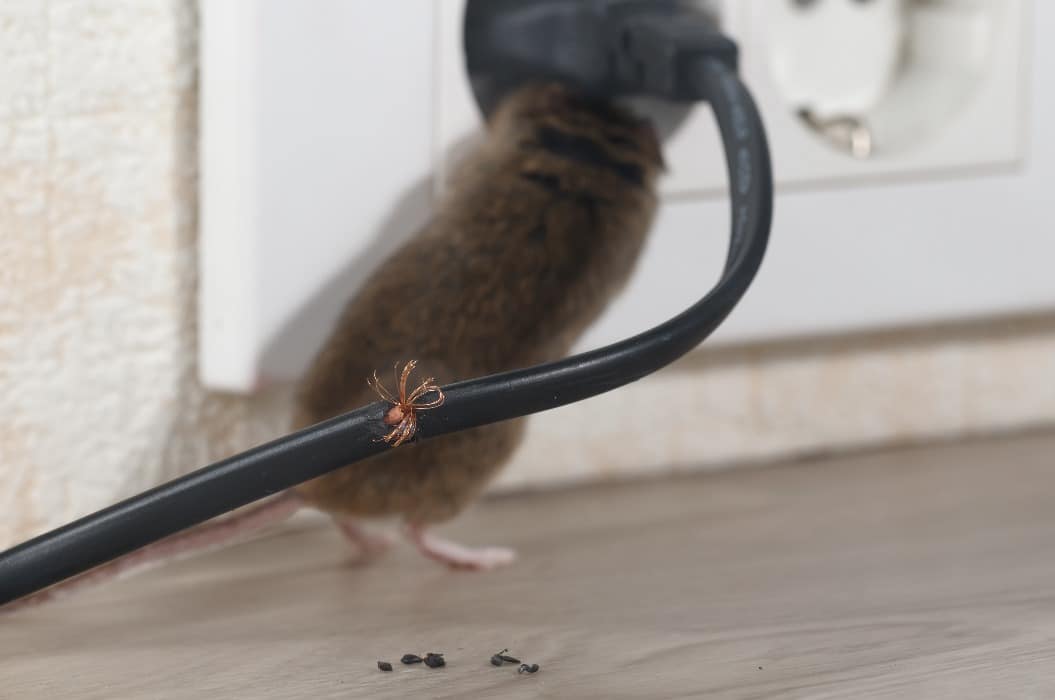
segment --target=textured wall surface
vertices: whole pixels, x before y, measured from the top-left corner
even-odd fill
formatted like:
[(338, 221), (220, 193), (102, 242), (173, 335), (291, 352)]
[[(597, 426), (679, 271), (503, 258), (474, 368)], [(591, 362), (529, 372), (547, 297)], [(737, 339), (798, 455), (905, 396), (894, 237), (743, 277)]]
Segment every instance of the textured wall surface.
[(169, 476), (274, 434), (283, 425), (281, 411), (206, 395), (195, 382), (196, 35), (195, 3), (187, 0), (5, 0), (0, 3), (0, 438), (0, 544), (42, 530)]
[[(164, 479), (281, 433), (287, 419), (282, 391), (249, 400), (210, 396), (195, 379), (196, 18), (193, 0), (2, 0), (0, 15), (0, 546), (39, 532)], [(1047, 423), (1055, 416), (1055, 324), (1035, 320), (1021, 323), (705, 355), (619, 393), (545, 415), (532, 422), (531, 439), (502, 480), (509, 487), (771, 458), (786, 454)]]

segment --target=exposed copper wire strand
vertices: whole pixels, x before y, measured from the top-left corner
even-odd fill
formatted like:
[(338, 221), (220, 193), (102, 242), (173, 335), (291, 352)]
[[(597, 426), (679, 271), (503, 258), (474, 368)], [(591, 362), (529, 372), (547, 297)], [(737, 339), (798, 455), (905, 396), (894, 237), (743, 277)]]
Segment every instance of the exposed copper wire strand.
[[(437, 408), (444, 403), (445, 397), (440, 387), (436, 385), (433, 377), (428, 377), (408, 395), (407, 390), (407, 381), (418, 363), (413, 360), (404, 364), (400, 373), (398, 361), (393, 369), (398, 388), (398, 398), (388, 391), (379, 378), (375, 370), (372, 379), (367, 380), (368, 385), (384, 400), (392, 404), (392, 408), (385, 414), (384, 423), (389, 426), (395, 426), (381, 439), (395, 448), (413, 438), (417, 429), (417, 411)], [(435, 393), (437, 398), (427, 401), (418, 401), (428, 393)]]

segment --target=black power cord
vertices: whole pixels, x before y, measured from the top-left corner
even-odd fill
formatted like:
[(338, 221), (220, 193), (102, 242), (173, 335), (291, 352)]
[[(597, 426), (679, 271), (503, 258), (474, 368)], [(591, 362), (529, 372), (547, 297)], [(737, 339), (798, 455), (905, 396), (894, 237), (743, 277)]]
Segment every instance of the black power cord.
[[(468, 13), (470, 72), (495, 100), (515, 83), (538, 78), (566, 80), (587, 92), (610, 96), (646, 94), (679, 101), (709, 100), (721, 132), (728, 166), (732, 207), (732, 233), (726, 264), (718, 284), (701, 300), (675, 318), (632, 338), (556, 362), (444, 386), (446, 404), (419, 416), (419, 440), (567, 405), (628, 384), (665, 366), (694, 348), (720, 325), (748, 289), (762, 261), (771, 224), (773, 191), (769, 155), (761, 119), (750, 95), (735, 73), (735, 46), (715, 33), (710, 22), (675, 2), (649, 0), (477, 0), (478, 7), (491, 6), (490, 18)], [(218, 462), (45, 534), (0, 554), (0, 605), (56, 584), (163, 538), (356, 461), (392, 448), (376, 439), (386, 431), (382, 418), (389, 405), (377, 402)], [(556, 59), (524, 43), (524, 23), (510, 22), (518, 12), (545, 29), (543, 47), (559, 50)], [(488, 63), (473, 65), (473, 39), (490, 30), (491, 48), (506, 46), (518, 57), (514, 63), (493, 50)], [(506, 80), (478, 80), (486, 66)]]

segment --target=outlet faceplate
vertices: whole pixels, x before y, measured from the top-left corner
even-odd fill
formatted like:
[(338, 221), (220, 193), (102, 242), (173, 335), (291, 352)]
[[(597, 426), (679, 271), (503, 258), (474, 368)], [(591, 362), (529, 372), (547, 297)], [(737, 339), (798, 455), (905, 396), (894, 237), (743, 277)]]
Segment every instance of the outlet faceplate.
[[(723, 30), (739, 41), (743, 57), (742, 70), (764, 113), (774, 154), (776, 184), (798, 186), (848, 179), (885, 179), (900, 175), (922, 175), (965, 168), (1009, 167), (1018, 162), (1021, 153), (1024, 59), (1022, 36), (1026, 8), (1023, 0), (831, 0), (803, 3), (788, 0), (707, 3), (721, 18)], [(468, 135), (478, 132), (482, 125), (462, 63), (462, 22), (466, 0), (439, 0), (437, 49), (438, 83), (436, 163), (439, 188), (450, 162), (460, 156)], [(669, 171), (660, 188), (669, 199), (716, 195), (725, 189), (724, 163), (709, 110), (698, 108), (666, 143)], [(865, 111), (880, 133), (870, 140), (877, 156), (864, 160), (848, 157), (812, 131), (797, 112), (813, 93), (828, 97), (820, 103), (822, 117)], [(909, 141), (912, 147), (886, 152), (883, 135), (894, 132), (896, 141)]]
[[(203, 382), (213, 388), (245, 393), (260, 379), (290, 379), (302, 372), (346, 300), (375, 265), (426, 221), (434, 205), (434, 189), (459, 142), (477, 131), (479, 122), (461, 65), (461, 0), (393, 0), (383, 3), (316, 0), (309, 5), (278, 0), (201, 2), (202, 31), (200, 368)], [(1055, 181), (1055, 138), (1045, 126), (1055, 122), (1055, 96), (1045, 87), (1055, 81), (1055, 45), (1034, 39), (1055, 34), (1055, 4), (1030, 0), (930, 0), (921, 7), (1000, 9), (976, 85), (950, 122), (910, 147), (860, 160), (838, 151), (803, 123), (772, 65), (773, 32), (781, 0), (719, 3), (725, 29), (741, 42), (744, 76), (763, 109), (777, 170), (778, 196), (771, 250), (754, 288), (710, 343), (714, 345), (1055, 308), (1055, 289), (1048, 263), (1055, 255), (1055, 238), (1047, 234), (1049, 184)], [(667, 198), (649, 244), (628, 290), (579, 344), (589, 348), (645, 329), (693, 303), (715, 279), (724, 255), (728, 217), (722, 156), (709, 112), (701, 106), (666, 146), (673, 173), (662, 186)], [(1037, 73), (1027, 82), (1026, 63)], [(1029, 158), (1021, 158), (1028, 134)]]
[[(774, 144), (779, 144), (775, 166), (777, 181), (784, 185), (925, 175), (965, 169), (979, 170), (1014, 166), (1021, 158), (1024, 125), (1025, 47), (1024, 32), (1028, 8), (1026, 0), (831, 0), (806, 4), (805, 10), (790, 0), (747, 0), (740, 7), (745, 72), (756, 93)], [(798, 111), (814, 104), (821, 118), (855, 117), (876, 133), (868, 139), (874, 157), (856, 159), (811, 131)], [(890, 43), (899, 44), (895, 54)]]

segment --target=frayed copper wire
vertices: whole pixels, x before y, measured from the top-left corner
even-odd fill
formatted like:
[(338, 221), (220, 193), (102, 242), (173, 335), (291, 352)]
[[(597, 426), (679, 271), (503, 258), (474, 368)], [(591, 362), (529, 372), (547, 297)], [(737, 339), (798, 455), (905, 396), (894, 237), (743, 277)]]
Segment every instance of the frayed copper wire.
[[(437, 408), (444, 403), (445, 397), (439, 386), (434, 383), (434, 378), (429, 377), (408, 395), (406, 390), (408, 378), (418, 363), (412, 360), (406, 363), (400, 373), (398, 361), (394, 366), (393, 371), (399, 395), (398, 399), (382, 384), (375, 370), (372, 379), (367, 380), (368, 385), (384, 400), (392, 404), (392, 408), (384, 415), (384, 424), (395, 427), (380, 440), (396, 447), (411, 439), (415, 435), (417, 428), (417, 411)], [(419, 401), (423, 396), (432, 392), (437, 395), (435, 399), (423, 402)]]

